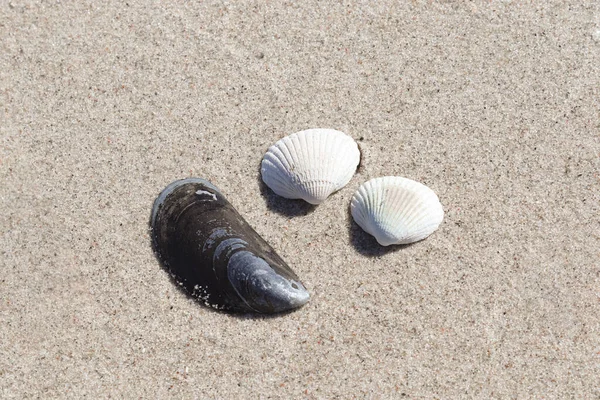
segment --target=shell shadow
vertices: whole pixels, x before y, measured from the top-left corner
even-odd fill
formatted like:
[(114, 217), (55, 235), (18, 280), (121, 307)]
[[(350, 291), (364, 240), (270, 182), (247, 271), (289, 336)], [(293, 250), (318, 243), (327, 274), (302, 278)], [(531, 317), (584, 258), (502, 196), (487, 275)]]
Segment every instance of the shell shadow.
[(380, 245), (374, 237), (363, 230), (354, 220), (351, 214), (350, 206), (347, 210), (349, 222), (348, 228), (350, 240), (352, 245), (358, 253), (368, 257), (380, 257), (388, 254), (398, 252), (415, 244), (413, 243), (401, 245), (384, 246)]
[(148, 231), (150, 239), (150, 247), (155, 258), (160, 266), (169, 278), (169, 279), (179, 292), (189, 299), (193, 300), (197, 304), (207, 311), (214, 313), (228, 315), (239, 319), (248, 320), (252, 320), (261, 319), (265, 320), (279, 318), (293, 313), (303, 308), (301, 307), (273, 314), (249, 313), (237, 311), (225, 310), (220, 310), (205, 304), (186, 290), (178, 282), (161, 259), (156, 249), (152, 227), (152, 215), (151, 215), (148, 223), (149, 227)]
[(276, 213), (289, 217), (293, 217), (304, 216), (314, 212), (317, 206), (300, 199), (287, 199), (276, 194), (263, 182), (260, 171), (260, 165), (259, 165), (257, 177), (257, 181), (261, 195), (264, 199), (268, 209)]

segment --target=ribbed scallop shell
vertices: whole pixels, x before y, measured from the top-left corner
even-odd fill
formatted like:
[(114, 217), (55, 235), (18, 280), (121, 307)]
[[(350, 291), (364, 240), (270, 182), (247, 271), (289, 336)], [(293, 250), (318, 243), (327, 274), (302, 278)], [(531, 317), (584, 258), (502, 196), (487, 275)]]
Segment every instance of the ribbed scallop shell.
[(277, 194), (283, 197), (291, 199), (302, 199), (312, 204), (318, 204), (322, 202), (332, 193), (340, 189), (350, 181), (360, 161), (360, 153), (356, 142), (349, 136), (342, 132), (331, 129), (310, 129), (295, 133), (283, 138), (271, 146), (263, 158), (261, 165), (261, 173), (263, 181)]
[(361, 185), (354, 195), (351, 202), (351, 212), (354, 219), (359, 226), (368, 233), (374, 236), (381, 245), (386, 246), (394, 244), (407, 244), (424, 239), (436, 230), (443, 220), (444, 212), (437, 196), (430, 188), (418, 182), (406, 178), (389, 176), (372, 179)]

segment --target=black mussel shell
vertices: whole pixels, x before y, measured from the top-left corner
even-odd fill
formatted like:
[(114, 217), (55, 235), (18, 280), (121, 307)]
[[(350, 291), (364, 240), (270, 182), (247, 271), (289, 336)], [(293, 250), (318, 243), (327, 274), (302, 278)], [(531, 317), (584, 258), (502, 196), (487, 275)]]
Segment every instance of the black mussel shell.
[(220, 309), (242, 312), (275, 313), (290, 310), (304, 305), (309, 299), (309, 294), (296, 275), (274, 250), (239, 214), (216, 187), (206, 180), (198, 178), (188, 178), (171, 183), (160, 194), (154, 203), (151, 220), (151, 233), (154, 249), (161, 262), (174, 278), (187, 292), (207, 305)]

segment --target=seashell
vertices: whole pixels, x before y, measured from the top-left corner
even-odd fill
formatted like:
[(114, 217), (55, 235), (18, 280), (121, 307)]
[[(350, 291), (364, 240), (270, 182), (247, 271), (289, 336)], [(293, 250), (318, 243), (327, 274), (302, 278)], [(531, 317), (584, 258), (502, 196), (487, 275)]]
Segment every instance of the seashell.
[(360, 152), (356, 143), (351, 137), (342, 132), (331, 129), (310, 129), (295, 133), (283, 138), (270, 147), (264, 156), (261, 165), (261, 173), (263, 181), (277, 194), (283, 197), (291, 199), (302, 199), (312, 204), (320, 204), (332, 193), (340, 189), (348, 183), (354, 174), (360, 161)]
[(160, 194), (154, 203), (150, 224), (153, 246), (159, 259), (174, 278), (187, 292), (207, 305), (220, 309), (244, 312), (275, 313), (297, 308), (308, 302), (309, 294), (296, 275), (274, 250), (244, 219), (225, 198), (219, 189), (206, 180), (198, 178), (188, 178), (171, 183)]
[(436, 194), (428, 187), (418, 182), (402, 177), (387, 176), (369, 180), (358, 188), (351, 201), (351, 214), (358, 225), (368, 233), (374, 236), (381, 245), (386, 246), (394, 244), (408, 244), (424, 239), (435, 231), (442, 222), (444, 214), (443, 208)]

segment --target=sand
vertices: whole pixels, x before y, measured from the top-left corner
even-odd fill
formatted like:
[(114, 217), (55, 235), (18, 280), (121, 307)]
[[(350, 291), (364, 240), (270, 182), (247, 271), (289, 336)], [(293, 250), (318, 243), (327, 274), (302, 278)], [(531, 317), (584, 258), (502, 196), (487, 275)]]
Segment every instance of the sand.
[[(600, 3), (594, 1), (376, 2), (196, 2), (172, 1), (87, 2), (7, 0), (0, 5), (0, 243), (0, 398), (56, 398), (343, 399), (352, 398), (600, 398)], [(276, 317), (225, 314), (203, 307), (178, 290), (153, 255), (148, 232), (149, 211), (156, 196), (170, 181), (191, 176), (205, 177), (221, 188), (231, 202), (295, 270), (311, 293), (311, 302), (293, 314)], [(280, 198), (260, 183), (259, 165), (266, 148), (287, 134), (313, 127), (337, 128), (351, 135), (362, 148), (363, 164), (349, 184), (316, 208)], [(440, 229), (424, 241), (404, 248), (383, 248), (353, 223), (348, 208), (352, 194), (366, 179), (396, 174), (423, 182), (437, 192), (446, 212)]]

